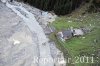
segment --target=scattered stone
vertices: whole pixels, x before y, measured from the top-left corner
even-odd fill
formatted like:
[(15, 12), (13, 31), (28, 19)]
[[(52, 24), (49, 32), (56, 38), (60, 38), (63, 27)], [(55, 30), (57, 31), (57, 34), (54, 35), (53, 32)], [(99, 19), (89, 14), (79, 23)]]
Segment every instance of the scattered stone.
[(64, 30), (62, 31), (57, 33), (57, 37), (63, 41), (67, 40), (71, 38), (72, 38), (73, 35), (71, 30)]
[(67, 22), (71, 22), (73, 21), (69, 21)]
[(55, 32), (55, 28), (53, 27), (48, 26), (44, 28), (44, 31), (46, 35), (49, 35), (53, 32)]
[[(85, 29), (87, 28), (82, 28), (78, 29), (78, 28), (73, 29), (73, 27), (71, 27), (71, 29), (59, 31), (57, 34), (57, 38), (58, 38), (63, 41), (64, 41), (76, 36), (82, 36), (89, 32), (91, 30)], [(84, 39), (87, 37), (82, 37)]]
[(87, 37), (82, 37), (84, 39)]
[(84, 35), (84, 31), (83, 33), (82, 29), (74, 29), (73, 31), (73, 35), (76, 36), (80, 36)]
[(46, 44), (47, 43), (43, 43), (41, 44), (45, 46)]
[(92, 25), (93, 24), (89, 24), (91, 28)]
[(18, 40), (13, 39), (14, 45), (20, 44), (20, 41)]
[(94, 43), (97, 43), (99, 41), (96, 39), (95, 38)]
[(82, 16), (85, 18), (87, 16)]

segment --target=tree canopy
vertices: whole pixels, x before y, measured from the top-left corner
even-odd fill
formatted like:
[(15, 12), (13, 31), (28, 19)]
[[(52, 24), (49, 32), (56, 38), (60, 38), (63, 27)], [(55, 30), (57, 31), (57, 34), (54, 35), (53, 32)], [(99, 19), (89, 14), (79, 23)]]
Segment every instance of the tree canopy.
[(26, 3), (28, 3), (33, 6), (45, 11), (53, 11), (58, 15), (64, 15), (69, 13), (76, 9), (78, 7), (79, 7), (82, 2), (87, 1), (89, 2), (92, 1), (100, 2), (100, 0), (20, 0)]

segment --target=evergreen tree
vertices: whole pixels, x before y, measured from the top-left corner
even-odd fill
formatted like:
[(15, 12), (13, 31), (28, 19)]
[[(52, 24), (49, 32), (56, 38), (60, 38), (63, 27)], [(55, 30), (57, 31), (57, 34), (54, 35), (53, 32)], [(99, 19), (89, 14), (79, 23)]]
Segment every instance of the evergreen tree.
[(53, 11), (57, 14), (60, 15), (64, 15), (71, 12), (73, 10), (79, 6), (82, 1), (83, 0), (20, 0), (27, 3), (28, 3), (33, 6), (46, 11)]

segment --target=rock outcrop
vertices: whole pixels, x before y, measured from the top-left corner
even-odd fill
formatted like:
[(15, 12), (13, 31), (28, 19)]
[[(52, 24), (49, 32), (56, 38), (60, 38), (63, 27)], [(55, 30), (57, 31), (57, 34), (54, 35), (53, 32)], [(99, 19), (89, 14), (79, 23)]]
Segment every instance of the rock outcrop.
[[(39, 24), (35, 17), (34, 18), (34, 14), (31, 13), (22, 6), (11, 5), (8, 3), (4, 4), (0, 2), (0, 66), (54, 66), (56, 63), (49, 61), (51, 62), (41, 63), (46, 61), (42, 59), (48, 59), (53, 60), (52, 54), (51, 51), (50, 43), (48, 42), (49, 40), (46, 36), (42, 28)], [(56, 51), (54, 50), (54, 52), (58, 52), (57, 51), (58, 50), (56, 47)]]

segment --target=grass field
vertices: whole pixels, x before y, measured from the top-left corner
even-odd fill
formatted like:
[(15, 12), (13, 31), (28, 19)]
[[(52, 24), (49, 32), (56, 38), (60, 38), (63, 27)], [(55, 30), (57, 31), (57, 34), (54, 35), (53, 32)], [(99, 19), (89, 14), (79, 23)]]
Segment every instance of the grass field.
[[(75, 17), (77, 18), (65, 17), (67, 16), (62, 17), (58, 17), (55, 22), (52, 23), (51, 25), (52, 25), (56, 28), (56, 32), (51, 34), (50, 37), (51, 39), (55, 41), (59, 49), (60, 47), (61, 49), (61, 47), (65, 49), (61, 51), (65, 52), (64, 53), (67, 51), (69, 55), (73, 58), (77, 56), (84, 56), (82, 55), (88, 56), (90, 57), (94, 55), (95, 60), (97, 60), (97, 58), (96, 58), (98, 54), (98, 50), (100, 49), (100, 13), (95, 13), (91, 14), (87, 14), (82, 16)], [(71, 28), (69, 27), (78, 28), (83, 27), (87, 28), (86, 27), (91, 29), (93, 30), (89, 33), (83, 36), (77, 37), (73, 37), (72, 39), (65, 41), (67, 42), (62, 42), (55, 37), (55, 34), (59, 31), (61, 30)], [(81, 63), (77, 63), (73, 65), (78, 66), (89, 66), (92, 64), (88, 63), (89, 64)], [(94, 63), (96, 64), (98, 63)], [(93, 65), (95, 66), (97, 65)]]

